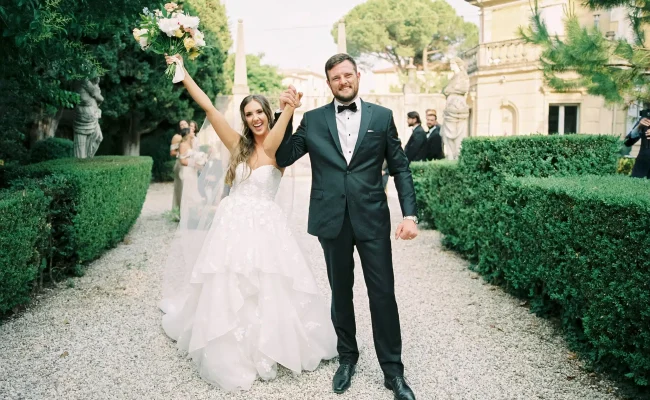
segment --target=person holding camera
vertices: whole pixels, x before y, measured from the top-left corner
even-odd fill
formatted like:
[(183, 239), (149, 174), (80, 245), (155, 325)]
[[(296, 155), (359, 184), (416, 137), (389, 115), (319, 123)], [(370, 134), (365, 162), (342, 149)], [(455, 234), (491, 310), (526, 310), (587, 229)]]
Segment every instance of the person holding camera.
[(631, 175), (633, 177), (650, 179), (650, 133), (648, 129), (650, 126), (650, 110), (642, 110), (640, 114), (640, 119), (633, 128), (627, 135), (624, 142), (625, 146), (630, 147), (640, 140), (641, 140), (640, 149), (635, 162)]

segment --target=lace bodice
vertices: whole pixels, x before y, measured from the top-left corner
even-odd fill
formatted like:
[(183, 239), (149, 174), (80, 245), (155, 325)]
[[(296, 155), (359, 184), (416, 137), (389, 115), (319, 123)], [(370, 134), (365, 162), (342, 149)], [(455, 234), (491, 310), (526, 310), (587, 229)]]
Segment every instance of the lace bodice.
[(282, 175), (281, 171), (273, 165), (267, 165), (261, 166), (252, 171), (246, 163), (240, 163), (236, 168), (236, 177), (230, 192), (230, 196), (258, 198), (273, 201), (275, 197), (281, 181)]

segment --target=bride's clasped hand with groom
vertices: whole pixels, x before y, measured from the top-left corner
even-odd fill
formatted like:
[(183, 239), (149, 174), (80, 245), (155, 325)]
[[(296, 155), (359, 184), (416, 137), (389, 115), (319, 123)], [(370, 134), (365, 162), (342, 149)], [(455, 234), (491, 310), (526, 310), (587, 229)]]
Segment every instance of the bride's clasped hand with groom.
[[(248, 390), (257, 378), (274, 379), (278, 364), (296, 373), (317, 368), (321, 361), (338, 357), (339, 366), (331, 381), (334, 393), (345, 393), (352, 385), (359, 353), (353, 304), (354, 248), (358, 251), (369, 298), (375, 350), (384, 376), (384, 385), (400, 400), (416, 399), (404, 376), (400, 323), (394, 289), (390, 214), (382, 180), (382, 165), (386, 162), (397, 189), (403, 218), (395, 233), (396, 238), (410, 240), (418, 235), (415, 195), (409, 164), (400, 142), (391, 110), (362, 100), (358, 95), (360, 76), (354, 59), (346, 54), (336, 54), (327, 61), (324, 71), (335, 100), (325, 106), (306, 112), (294, 133), (292, 122), (293, 112), (300, 104), (302, 94), (291, 86), (280, 95), (280, 110), (273, 111), (267, 99), (259, 95), (248, 95), (239, 106), (244, 132), (236, 132), (186, 71), (182, 82), (191, 96), (206, 113), (207, 119), (229, 154), (219, 185), (229, 188), (228, 195), (221, 197), (215, 210), (210, 215), (205, 235), (201, 237), (197, 253), (192, 257), (182, 290), (164, 293), (160, 306), (164, 313), (162, 324), (165, 331), (194, 361), (204, 379), (226, 390)], [(309, 152), (312, 175), (307, 231), (318, 238), (323, 250), (332, 297), (329, 307), (318, 287), (313, 273), (289, 228), (286, 215), (275, 199), (285, 170)], [(182, 57), (166, 56), (167, 63), (183, 68)]]

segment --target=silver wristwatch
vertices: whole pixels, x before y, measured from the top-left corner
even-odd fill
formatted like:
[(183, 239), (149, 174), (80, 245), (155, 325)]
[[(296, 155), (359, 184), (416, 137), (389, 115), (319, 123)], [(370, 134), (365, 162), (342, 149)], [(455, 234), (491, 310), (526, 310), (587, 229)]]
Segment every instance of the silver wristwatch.
[(420, 222), (419, 221), (417, 217), (418, 216), (406, 216), (402, 219), (406, 220), (410, 220), (414, 221), (416, 225)]

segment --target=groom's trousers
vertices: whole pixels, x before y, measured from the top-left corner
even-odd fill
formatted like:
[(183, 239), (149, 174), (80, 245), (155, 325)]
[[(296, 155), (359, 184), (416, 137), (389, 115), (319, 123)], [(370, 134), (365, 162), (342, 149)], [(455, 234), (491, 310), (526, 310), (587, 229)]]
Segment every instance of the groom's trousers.
[(332, 291), (331, 317), (338, 339), (337, 347), (340, 363), (357, 363), (359, 352), (356, 340), (356, 327), (353, 302), (354, 264), (353, 254), (355, 245), (360, 256), (364, 278), (367, 286), (370, 308), (375, 349), (383, 372), (387, 377), (402, 376), (404, 369), (401, 359), (401, 337), (399, 317), (394, 290), (394, 278), (390, 237), (366, 241), (356, 240), (347, 209), (339, 236), (333, 239), (319, 238), (326, 260), (329, 283)]

